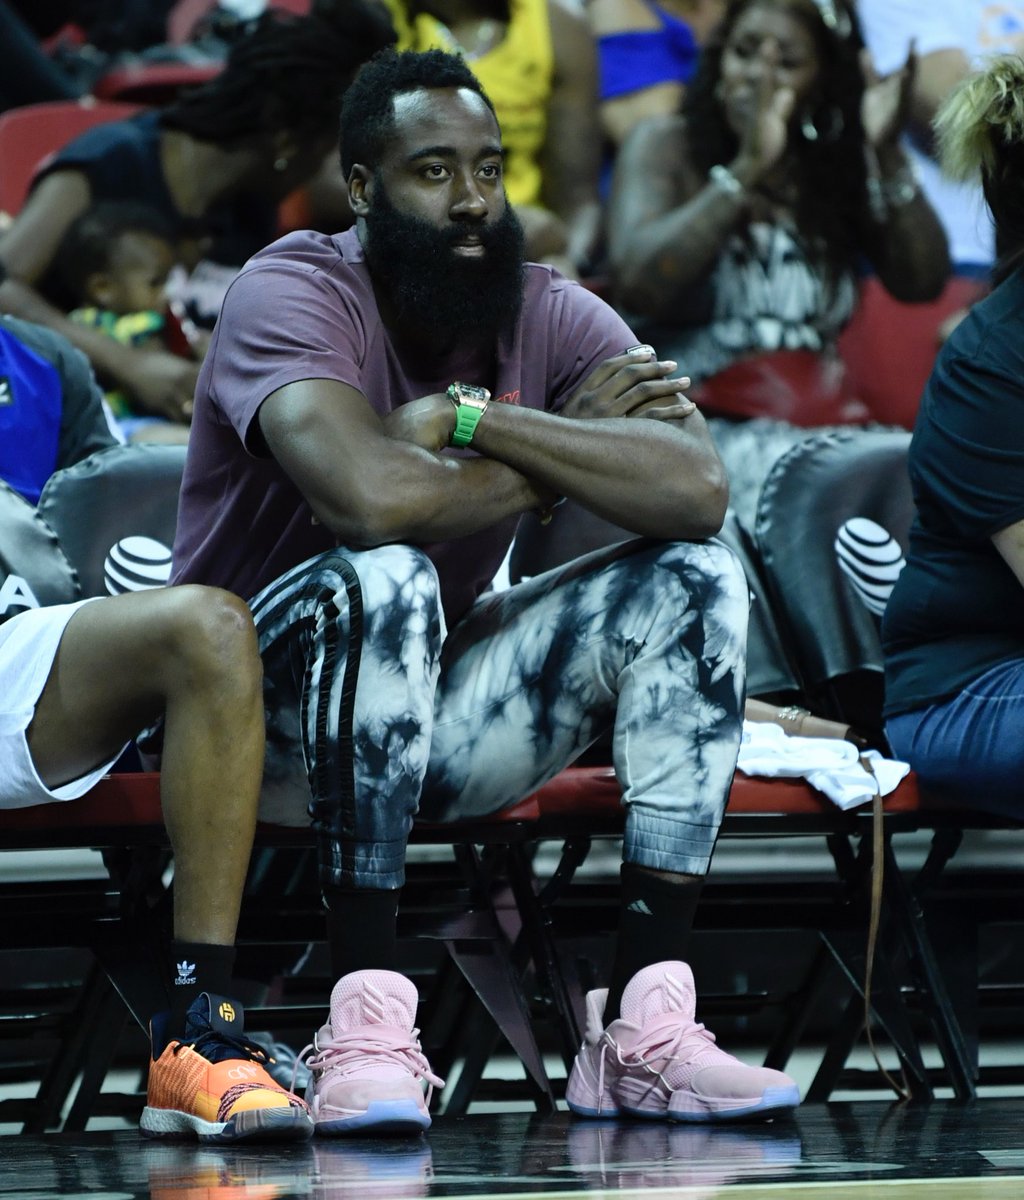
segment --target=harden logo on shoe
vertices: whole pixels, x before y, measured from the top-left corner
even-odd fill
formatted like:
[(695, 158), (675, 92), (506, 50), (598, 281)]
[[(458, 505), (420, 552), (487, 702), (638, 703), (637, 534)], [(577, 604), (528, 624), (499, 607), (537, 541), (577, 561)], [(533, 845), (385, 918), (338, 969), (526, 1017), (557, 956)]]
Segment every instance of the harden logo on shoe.
[(176, 986), (185, 985), (193, 985), (196, 981), (193, 974), (196, 964), (188, 962), (184, 960), (176, 964), (178, 975), (174, 982)]
[(235, 1021), (236, 1013), (232, 1005), (225, 1001), (219, 1005), (218, 1014), (223, 1021), (229, 1023)]
[(260, 1070), (255, 1066), (249, 1065), (240, 1065), (227, 1070), (228, 1078), (240, 1080), (249, 1080), (258, 1078), (260, 1074)]

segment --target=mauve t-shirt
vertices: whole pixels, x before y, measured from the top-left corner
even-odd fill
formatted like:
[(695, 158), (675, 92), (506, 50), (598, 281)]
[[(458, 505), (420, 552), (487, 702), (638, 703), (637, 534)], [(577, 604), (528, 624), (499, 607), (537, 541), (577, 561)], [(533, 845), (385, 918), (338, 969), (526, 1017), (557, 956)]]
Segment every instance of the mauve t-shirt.
[[(228, 291), (199, 380), (178, 515), (173, 581), (217, 584), (247, 599), (293, 566), (337, 544), (325, 526), (313, 523), (311, 507), (275, 460), (261, 455), (255, 422), (263, 399), (287, 384), (314, 378), (337, 380), (358, 389), (381, 416), (415, 398), (443, 390), (453, 379), (489, 385), (496, 400), (555, 411), (596, 366), (639, 340), (617, 314), (598, 297), (544, 265), (527, 266), (523, 312), (514, 336), (499, 349), (488, 379), (475, 378), (458, 352), (430, 366), (430, 376), (419, 376), (400, 356), (381, 320), (360, 243), (354, 229), (332, 236), (306, 231), (289, 234), (251, 258)], [(423, 547), (438, 569), (447, 620), (458, 620), (491, 581), (511, 542), (518, 518), (511, 517), (475, 534)]]

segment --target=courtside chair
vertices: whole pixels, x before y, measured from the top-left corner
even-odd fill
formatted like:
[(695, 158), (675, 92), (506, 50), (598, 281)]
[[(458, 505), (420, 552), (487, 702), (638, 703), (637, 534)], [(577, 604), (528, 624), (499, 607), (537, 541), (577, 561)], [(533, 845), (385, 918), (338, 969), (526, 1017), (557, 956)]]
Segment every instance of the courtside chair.
[(24, 609), (71, 602), (81, 597), (80, 586), (77, 574), (61, 547), (54, 531), (39, 515), (35, 507), (5, 483), (0, 480), (0, 623)]
[(79, 101), (55, 101), (18, 107), (0, 114), (0, 211), (12, 217), (19, 212), (29, 192), (34, 174), (46, 159), (78, 135), (99, 124), (126, 118), (138, 111), (138, 105), (111, 101), (97, 101), (87, 98)]
[[(816, 711), (865, 731), (884, 748), (881, 712), (884, 690), (880, 619), (907, 547), (914, 506), (906, 465), (911, 434), (893, 430), (853, 430), (816, 434), (794, 447), (775, 464), (763, 487), (755, 525), (755, 538), (771, 603)], [(888, 935), (906, 955), (916, 1000), (929, 1021), (958, 1095), (973, 1096), (977, 1071), (977, 1048), (965, 1036), (950, 996), (950, 985), (963, 992), (967, 985), (940, 965), (922, 913), (921, 896), (940, 879), (942, 870), (959, 845), (965, 828), (989, 828), (1001, 822), (969, 809), (951, 811), (920, 792), (912, 775), (902, 783), (887, 803), (881, 834), (881, 855), (871, 866), (884, 868)], [(915, 885), (904, 877), (893, 848), (894, 834), (921, 829), (932, 833), (931, 853)], [(858, 1015), (851, 1009), (846, 1016), (846, 1036), (851, 1047), (859, 1032)], [(858, 852), (866, 860), (869, 845), (862, 839)]]
[(93, 454), (71, 467), (56, 472), (45, 485), (39, 501), (39, 515), (55, 533), (60, 547), (78, 574), (82, 596), (116, 595), (166, 584), (169, 580), (179, 491), (185, 458), (185, 446), (154, 444), (117, 445)]
[[(793, 904), (785, 893), (773, 894), (771, 880), (742, 884), (731, 896), (718, 886), (713, 870), (698, 916), (698, 927), (783, 929), (796, 926), (818, 931), (824, 945), (784, 1009), (766, 1062), (782, 1069), (802, 1033), (807, 1014), (837, 964), (853, 989), (849, 1012), (863, 1016), (864, 951), (872, 873), (870, 825), (860, 813), (842, 813), (802, 781), (749, 779), (737, 773), (722, 829), (722, 837), (815, 837), (826, 841), (836, 867), (836, 885), (815, 899), (810, 888)], [(557, 981), (565, 969), (553, 930), (585, 927), (601, 907), (600, 888), (573, 880), (595, 837), (615, 837), (622, 832), (618, 793), (610, 767), (602, 774), (578, 783), (574, 794), (542, 803), (542, 832), (563, 843), (562, 857), (551, 879), (536, 885), (536, 904), (532, 911), (526, 886), (520, 887), (520, 910), (531, 914), (527, 928), (544, 980), (558, 998), (568, 992), (575, 1001), (562, 1012), (565, 1056), (581, 1031), (580, 992), (573, 979)], [(740, 558), (751, 590), (752, 606), (748, 640), (749, 694), (784, 703), (802, 701), (819, 713), (851, 723), (842, 713), (824, 710), (816, 692), (810, 690), (797, 649), (802, 632), (777, 621), (774, 597), (761, 561), (760, 549), (730, 515), (720, 536)], [(539, 573), (624, 533), (567, 504), (559, 508), (548, 527), (528, 517), (521, 527), (510, 561), (511, 580)], [(896, 1049), (913, 1095), (931, 1095), (919, 1042), (894, 979), (884, 963), (877, 963), (872, 998), (874, 1022)], [(959, 1094), (972, 1094), (952, 1014), (944, 1011), (941, 1029), (951, 1028), (944, 1042), (946, 1070)], [(837, 1084), (853, 1043), (830, 1046), (811, 1091), (825, 1099)], [(888, 814), (919, 807), (913, 782), (887, 803)], [(877, 641), (876, 618), (866, 611), (845, 618), (841, 610), (823, 617), (840, 623), (863, 616), (866, 628)], [(896, 453), (905, 455), (908, 434), (896, 434)], [(832, 593), (813, 597), (813, 603), (827, 609)], [(613, 888), (602, 897), (607, 907), (615, 905)], [(777, 524), (786, 528), (786, 509), (780, 506)], [(809, 580), (819, 568), (812, 561), (807, 568)], [(611, 929), (611, 914), (605, 913), (604, 931)]]

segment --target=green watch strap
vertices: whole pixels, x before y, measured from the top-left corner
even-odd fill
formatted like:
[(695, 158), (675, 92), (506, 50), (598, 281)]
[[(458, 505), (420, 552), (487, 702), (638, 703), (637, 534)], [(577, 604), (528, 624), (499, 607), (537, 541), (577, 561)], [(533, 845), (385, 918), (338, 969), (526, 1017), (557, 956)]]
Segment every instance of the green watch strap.
[(481, 407), (463, 404), (459, 404), (456, 411), (456, 423), (450, 442), (454, 446), (466, 446), (470, 444), (474, 433), (484, 411)]

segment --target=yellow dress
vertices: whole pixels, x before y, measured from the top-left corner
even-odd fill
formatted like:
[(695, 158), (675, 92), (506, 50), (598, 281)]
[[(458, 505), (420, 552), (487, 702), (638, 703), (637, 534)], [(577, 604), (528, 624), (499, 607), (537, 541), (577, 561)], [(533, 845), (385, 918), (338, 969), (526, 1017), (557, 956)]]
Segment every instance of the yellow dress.
[[(496, 109), (506, 153), (505, 180), (508, 196), (513, 204), (541, 204), (541, 175), (539, 157), (546, 138), (547, 108), (552, 88), (554, 61), (547, 0), (510, 0), (511, 16), (506, 35), (495, 47), (466, 62), (482, 85)], [(438, 48), (457, 53), (461, 50), (447, 27), (436, 18), (424, 12), (411, 17), (404, 0), (385, 0), (398, 34), (397, 49), (421, 51)]]

